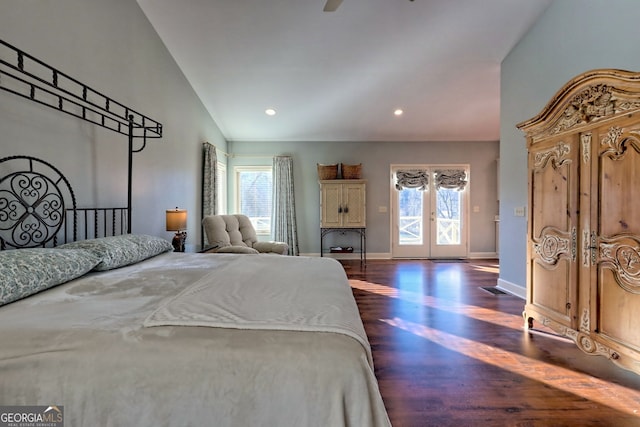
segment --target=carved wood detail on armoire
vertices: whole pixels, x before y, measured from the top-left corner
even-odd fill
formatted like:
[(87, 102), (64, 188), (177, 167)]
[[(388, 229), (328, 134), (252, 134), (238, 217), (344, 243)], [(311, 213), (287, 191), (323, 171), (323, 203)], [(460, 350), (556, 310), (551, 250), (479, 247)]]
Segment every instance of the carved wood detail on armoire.
[(524, 314), (526, 326), (532, 329), (535, 321), (572, 340), (586, 353), (604, 356), (620, 366), (640, 374), (640, 73), (601, 68), (581, 74), (564, 85), (537, 116), (516, 126), (525, 133), (528, 151), (528, 193), (527, 288)]

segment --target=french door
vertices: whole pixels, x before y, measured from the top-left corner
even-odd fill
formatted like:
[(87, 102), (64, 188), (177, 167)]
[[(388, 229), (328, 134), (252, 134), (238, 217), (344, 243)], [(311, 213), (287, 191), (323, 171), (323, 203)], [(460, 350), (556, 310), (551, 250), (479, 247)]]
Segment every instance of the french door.
[(411, 165), (391, 165), (392, 187), (391, 191), (392, 209), (392, 258), (466, 258), (468, 254), (468, 222), (469, 165), (434, 165), (415, 164)]

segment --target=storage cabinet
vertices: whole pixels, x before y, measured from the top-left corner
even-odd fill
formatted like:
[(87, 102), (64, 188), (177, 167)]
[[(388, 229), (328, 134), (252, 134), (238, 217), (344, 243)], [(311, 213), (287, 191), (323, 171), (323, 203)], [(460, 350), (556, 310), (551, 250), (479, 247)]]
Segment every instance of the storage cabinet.
[(362, 228), (366, 227), (366, 180), (320, 180), (320, 186), (321, 228)]
[(524, 315), (529, 328), (536, 321), (575, 341), (579, 348), (590, 354), (605, 356), (622, 367), (640, 373), (640, 200), (636, 188), (640, 183), (640, 74), (614, 70), (595, 70), (581, 75), (567, 83), (537, 116), (517, 126), (526, 133), (528, 152), (529, 202), (527, 264), (527, 294)]
[(328, 234), (337, 233), (345, 234), (349, 232), (358, 234), (360, 242), (359, 251), (361, 264), (366, 266), (366, 180), (345, 179), (343, 180), (320, 180), (320, 252), (322, 257), (324, 253), (324, 239)]

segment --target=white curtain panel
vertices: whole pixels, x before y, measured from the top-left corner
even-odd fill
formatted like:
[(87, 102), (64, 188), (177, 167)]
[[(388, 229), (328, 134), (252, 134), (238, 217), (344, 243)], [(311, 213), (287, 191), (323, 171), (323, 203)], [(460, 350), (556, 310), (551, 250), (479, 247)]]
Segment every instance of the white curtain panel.
[(289, 246), (289, 255), (299, 256), (295, 206), (293, 170), (293, 162), (291, 157), (285, 156), (278, 156), (273, 158), (273, 198), (272, 229), (273, 239), (277, 241), (286, 242)]

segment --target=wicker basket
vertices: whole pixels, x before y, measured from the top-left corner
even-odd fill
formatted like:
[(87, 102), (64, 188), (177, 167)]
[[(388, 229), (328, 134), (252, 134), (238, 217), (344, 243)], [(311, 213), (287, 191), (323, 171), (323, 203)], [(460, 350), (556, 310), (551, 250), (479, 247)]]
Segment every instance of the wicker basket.
[(319, 180), (333, 180), (337, 179), (338, 175), (338, 164), (333, 164), (327, 165), (321, 164), (317, 164), (317, 168), (318, 176)]
[(352, 165), (341, 163), (341, 170), (343, 179), (361, 179), (362, 164)]

